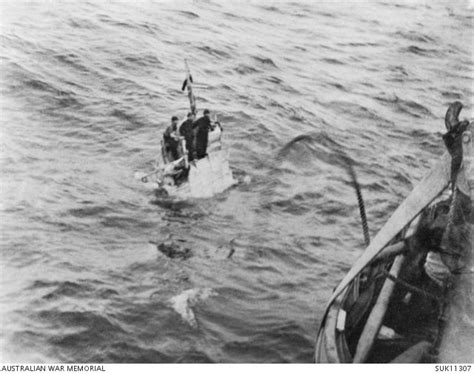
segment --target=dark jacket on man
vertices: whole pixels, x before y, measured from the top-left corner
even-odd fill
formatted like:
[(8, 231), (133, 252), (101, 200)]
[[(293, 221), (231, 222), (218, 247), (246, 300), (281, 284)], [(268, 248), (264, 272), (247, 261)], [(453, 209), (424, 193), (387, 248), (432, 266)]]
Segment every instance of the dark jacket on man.
[(189, 118), (180, 125), (179, 131), (180, 135), (184, 137), (185, 139), (186, 144), (186, 148), (188, 152), (188, 159), (191, 161), (193, 158), (193, 145), (194, 141), (193, 130), (193, 123), (192, 119)]
[(198, 159), (205, 157), (207, 153), (208, 137), (209, 130), (212, 129), (210, 118), (205, 115), (194, 122), (192, 126), (195, 133), (195, 147), (196, 155)]

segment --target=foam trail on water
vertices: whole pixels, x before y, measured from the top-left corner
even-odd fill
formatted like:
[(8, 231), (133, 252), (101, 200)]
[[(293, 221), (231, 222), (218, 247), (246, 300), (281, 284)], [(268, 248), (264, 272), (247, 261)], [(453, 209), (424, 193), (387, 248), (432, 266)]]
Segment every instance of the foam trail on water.
[(186, 290), (170, 299), (173, 308), (182, 318), (186, 322), (193, 327), (197, 327), (197, 323), (194, 312), (192, 308), (197, 302), (206, 300), (211, 296), (217, 295), (218, 294), (209, 288), (195, 288)]

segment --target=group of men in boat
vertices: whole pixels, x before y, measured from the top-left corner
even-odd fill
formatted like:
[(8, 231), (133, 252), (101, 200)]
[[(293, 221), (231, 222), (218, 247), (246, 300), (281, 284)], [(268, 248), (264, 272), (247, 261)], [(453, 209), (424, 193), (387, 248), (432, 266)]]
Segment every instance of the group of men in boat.
[[(203, 112), (203, 116), (196, 120), (193, 112), (188, 112), (187, 119), (178, 126), (179, 121), (177, 116), (171, 117), (171, 124), (168, 126), (163, 135), (164, 145), (164, 151), (169, 162), (173, 161), (178, 159), (187, 153), (188, 161), (197, 160), (206, 157), (207, 153), (208, 139), (209, 131), (214, 130), (215, 126), (221, 126), (218, 122), (212, 123), (210, 117), (210, 111), (206, 108)], [(184, 139), (184, 146), (182, 141)]]

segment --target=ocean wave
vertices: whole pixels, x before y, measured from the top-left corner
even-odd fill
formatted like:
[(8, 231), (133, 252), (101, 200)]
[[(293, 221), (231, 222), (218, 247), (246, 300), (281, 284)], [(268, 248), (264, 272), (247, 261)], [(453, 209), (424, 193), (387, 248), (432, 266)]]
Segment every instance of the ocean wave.
[(254, 56), (251, 56), (254, 60), (260, 64), (273, 67), (276, 68), (277, 66), (271, 58), (267, 57), (258, 56), (252, 55)]
[(177, 13), (186, 17), (186, 18), (193, 19), (197, 19), (201, 17), (196, 13), (191, 11), (187, 11), (179, 10), (181, 11), (177, 11)]
[(231, 54), (224, 51), (220, 49), (213, 48), (209, 46), (205, 45), (206, 46), (202, 46), (196, 47), (200, 50), (214, 57), (225, 59), (231, 58)]
[(427, 117), (434, 118), (433, 113), (427, 108), (421, 104), (415, 101), (402, 99), (395, 95), (386, 95), (384, 96), (377, 96), (376, 100), (386, 103), (390, 105), (400, 112), (408, 114), (416, 118), (425, 118)]
[(247, 64), (241, 64), (235, 68), (235, 71), (243, 75), (251, 74), (255, 74), (260, 72), (261, 71), (252, 66)]
[(424, 48), (419, 47), (415, 45), (410, 45), (410, 46), (402, 48), (402, 51), (406, 53), (410, 53), (421, 56), (427, 56), (440, 57), (442, 56), (442, 52), (440, 50)]
[[(414, 31), (396, 31), (393, 36), (396, 38), (400, 37), (410, 41), (425, 43), (436, 43), (436, 39), (425, 34), (413, 32)], [(416, 49), (418, 47), (412, 46)], [(412, 52), (416, 52), (416, 50)]]

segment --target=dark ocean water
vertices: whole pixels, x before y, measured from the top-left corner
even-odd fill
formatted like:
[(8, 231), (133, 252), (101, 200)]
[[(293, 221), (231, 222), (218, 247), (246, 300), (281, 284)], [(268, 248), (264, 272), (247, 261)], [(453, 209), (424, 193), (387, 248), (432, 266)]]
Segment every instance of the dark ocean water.
[[(472, 57), (473, 13), (467, 2), (282, 2), (221, 2), (204, 0), (167, 2), (1, 2), (1, 299), (1, 361), (160, 362), (312, 362), (317, 329), (329, 294), (364, 248), (355, 196), (346, 173), (333, 153), (334, 142), (355, 160), (363, 190), (373, 235), (442, 152), (443, 117), (449, 102), (460, 99), (466, 106), (464, 116), (472, 116)], [(159, 201), (133, 177), (135, 172), (151, 170), (161, 135), (172, 114), (185, 115), (188, 101), (179, 89), (184, 77), (183, 58), (189, 59), (196, 82), (208, 85), (196, 90), (199, 108), (207, 107), (217, 113), (224, 127), (232, 167), (237, 177), (250, 176), (250, 180), (211, 199), (181, 202)], [(165, 258), (149, 240), (191, 250), (192, 256), (186, 260)], [(311, 135), (307, 140), (282, 149), (292, 139), (301, 134)]]

